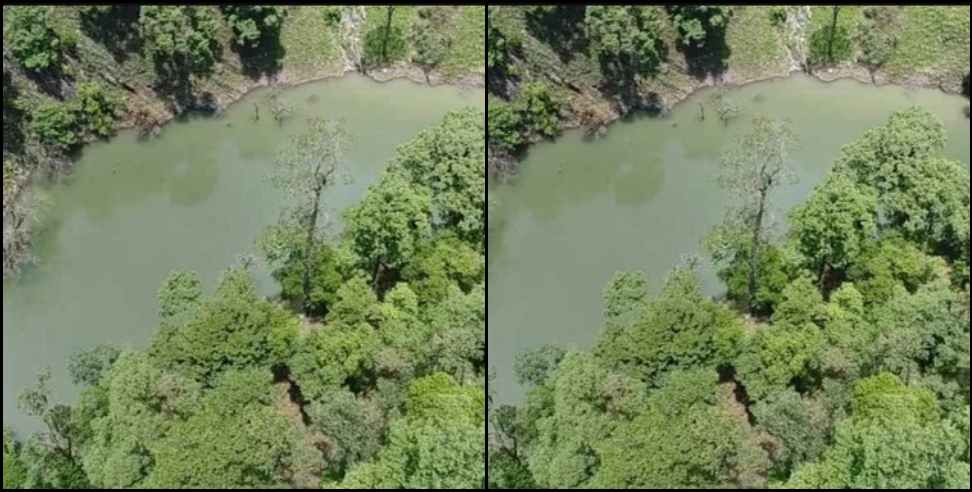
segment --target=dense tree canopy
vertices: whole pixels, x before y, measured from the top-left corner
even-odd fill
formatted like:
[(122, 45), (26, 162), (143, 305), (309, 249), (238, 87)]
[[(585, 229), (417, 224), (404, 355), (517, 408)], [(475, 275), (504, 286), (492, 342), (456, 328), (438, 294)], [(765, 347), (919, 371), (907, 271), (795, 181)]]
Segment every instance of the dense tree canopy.
[[(649, 279), (639, 272), (619, 272), (604, 290), (604, 328), (591, 352), (575, 352), (548, 345), (517, 356), (517, 377), (530, 389), (525, 403), (489, 409), (496, 436), (490, 451), (490, 475), (511, 488), (960, 488), (969, 488), (969, 409), (968, 172), (958, 163), (941, 157), (946, 138), (939, 121), (917, 107), (894, 113), (887, 123), (844, 147), (832, 171), (790, 215), (787, 234), (762, 236), (757, 317), (751, 317), (752, 303), (720, 302), (704, 296), (691, 268), (677, 268), (657, 295), (649, 295)], [(748, 190), (743, 205), (757, 203), (770, 175), (775, 183), (783, 171), (790, 134), (767, 121), (761, 129), (768, 138), (744, 138), (731, 158), (730, 189)], [(730, 293), (745, 293), (751, 264), (743, 247), (734, 256), (717, 256)], [(729, 245), (752, 242), (752, 219), (741, 235), (723, 226), (716, 238)], [(751, 219), (761, 207), (744, 207)]]

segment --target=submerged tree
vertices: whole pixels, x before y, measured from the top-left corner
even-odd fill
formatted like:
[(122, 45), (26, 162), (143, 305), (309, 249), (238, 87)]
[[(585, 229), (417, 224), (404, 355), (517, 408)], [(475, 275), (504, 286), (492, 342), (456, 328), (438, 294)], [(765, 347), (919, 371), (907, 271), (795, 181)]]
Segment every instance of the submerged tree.
[(748, 260), (748, 307), (753, 311), (759, 289), (760, 269), (762, 265), (762, 255), (770, 243), (772, 202), (774, 194), (780, 187), (794, 182), (795, 176), (789, 166), (790, 152), (798, 141), (788, 122), (760, 116), (754, 119), (752, 133), (742, 138), (738, 145), (723, 154), (721, 161), (722, 170), (719, 182), (733, 200), (723, 226), (723, 231), (736, 238), (735, 244), (730, 246), (746, 255)]
[(263, 251), (268, 260), (277, 271), (295, 267), (300, 269), (301, 287), (298, 301), (306, 312), (319, 312), (321, 307), (312, 306), (312, 279), (316, 270), (314, 261), (321, 258), (316, 252), (320, 252), (324, 240), (321, 228), (324, 222), (321, 198), (325, 190), (334, 185), (350, 141), (350, 137), (340, 122), (316, 119), (311, 122), (309, 131), (293, 138), (277, 157), (272, 182), (292, 200), (279, 226), (270, 229), (263, 243)]

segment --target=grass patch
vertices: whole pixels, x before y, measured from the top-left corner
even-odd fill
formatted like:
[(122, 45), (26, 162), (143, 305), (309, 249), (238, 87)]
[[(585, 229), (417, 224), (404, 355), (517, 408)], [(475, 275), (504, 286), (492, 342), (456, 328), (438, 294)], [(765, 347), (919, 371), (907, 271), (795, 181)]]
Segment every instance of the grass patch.
[(954, 78), (954, 83), (959, 83), (968, 71), (970, 55), (970, 6), (937, 7), (923, 6), (902, 7), (902, 28), (899, 34), (898, 44), (887, 65), (888, 72), (894, 77), (904, 77), (911, 73), (922, 72), (937, 78)]
[(764, 7), (733, 7), (734, 14), (728, 25), (726, 37), (731, 51), (728, 63), (729, 67), (743, 79), (748, 79), (770, 73), (784, 72), (788, 64), (786, 51), (782, 34), (772, 23), (769, 14), (769, 9)]
[(282, 62), (285, 68), (298, 73), (307, 73), (321, 70), (333, 65), (339, 59), (340, 45), (338, 27), (329, 24), (325, 16), (326, 8), (307, 6), (290, 7), (287, 17), (284, 21), (281, 33), (281, 44), (287, 49)]
[(454, 27), (454, 32), (452, 48), (442, 65), (443, 72), (450, 76), (456, 76), (466, 72), (474, 72), (483, 73), (486, 64), (485, 55), (485, 6), (462, 6)]
[[(857, 31), (858, 25), (864, 21), (863, 12), (863, 8), (858, 6), (840, 6), (839, 10), (837, 23), (838, 27), (843, 27), (852, 37)], [(832, 24), (833, 18), (833, 6), (813, 6), (811, 9), (811, 23), (807, 34), (811, 34)], [(767, 9), (763, 8), (763, 15), (768, 15)]]

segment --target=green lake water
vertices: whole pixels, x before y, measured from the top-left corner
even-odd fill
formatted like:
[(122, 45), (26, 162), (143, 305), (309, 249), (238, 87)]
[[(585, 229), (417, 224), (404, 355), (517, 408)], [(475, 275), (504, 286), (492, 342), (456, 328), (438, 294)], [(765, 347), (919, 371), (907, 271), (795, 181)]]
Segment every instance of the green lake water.
[[(65, 360), (74, 352), (106, 343), (123, 348), (144, 348), (158, 327), (156, 292), (171, 270), (197, 270), (207, 291), (211, 291), (223, 271), (236, 262), (240, 254), (255, 254), (254, 242), (263, 229), (278, 219), (282, 198), (268, 180), (274, 154), (293, 135), (305, 129), (308, 117), (342, 118), (354, 139), (345, 169), (352, 179), (326, 192), (324, 200), (335, 216), (348, 205), (355, 204), (393, 156), (396, 147), (437, 122), (449, 111), (468, 106), (485, 108), (485, 91), (443, 87), (429, 88), (401, 80), (380, 84), (360, 76), (349, 76), (287, 89), (282, 98), (296, 107), (293, 116), (279, 127), (264, 106), (260, 121), (254, 121), (254, 104), (265, 100), (267, 91), (256, 91), (218, 117), (195, 117), (166, 126), (159, 138), (140, 142), (131, 131), (85, 148), (75, 170), (60, 183), (39, 186), (47, 206), (35, 237), (33, 253), (39, 260), (14, 282), (6, 282), (3, 287), (3, 425), (22, 433), (39, 429), (39, 423), (21, 414), (16, 407), (16, 395), (33, 384), (40, 369), (51, 368), (54, 401), (72, 403), (79, 392), (68, 379)], [(254, 268), (261, 290), (270, 296), (277, 288), (259, 262)]]
[[(803, 201), (829, 170), (842, 145), (852, 142), (868, 129), (883, 124), (894, 111), (919, 104), (943, 120), (950, 140), (945, 154), (969, 167), (969, 121), (962, 112), (968, 100), (937, 91), (889, 87), (877, 88), (848, 80), (825, 84), (799, 74), (791, 78), (749, 85), (727, 93), (740, 109), (740, 117), (724, 128), (711, 104), (706, 104), (706, 120), (699, 121), (699, 102), (707, 103), (713, 91), (699, 92), (664, 118), (639, 117), (612, 126), (603, 140), (587, 141), (574, 131), (554, 141), (533, 146), (518, 175), (509, 183), (490, 186), (490, 196), (498, 203), (489, 216), (488, 257), (488, 364), (496, 370), (497, 399), (501, 403), (516, 403), (525, 392), (514, 380), (512, 368), (515, 353), (547, 343), (570, 348), (588, 348), (602, 328), (601, 290), (617, 271), (642, 270), (648, 274), (656, 291), (668, 273), (689, 254), (703, 254), (699, 242), (723, 217), (726, 198), (716, 182), (720, 152), (749, 129), (753, 114), (790, 119), (802, 142), (793, 159), (800, 182), (778, 193), (776, 217), (781, 223), (786, 209)], [(717, 296), (722, 288), (704, 260), (700, 265), (706, 291)]]

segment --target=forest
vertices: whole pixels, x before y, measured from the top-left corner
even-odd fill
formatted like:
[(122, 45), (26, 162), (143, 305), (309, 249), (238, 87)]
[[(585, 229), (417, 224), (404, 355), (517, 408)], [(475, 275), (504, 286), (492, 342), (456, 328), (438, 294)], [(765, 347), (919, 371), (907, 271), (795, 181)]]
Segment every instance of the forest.
[(591, 350), (566, 350), (550, 344), (516, 356), (515, 377), (530, 390), (520, 405), (490, 405), (492, 432), (488, 479), (494, 488), (815, 488), (965, 489), (969, 488), (969, 172), (958, 162), (942, 157), (947, 138), (938, 118), (918, 107), (894, 113), (886, 123), (844, 146), (830, 173), (788, 217), (784, 233), (769, 220), (773, 199), (792, 174), (789, 154), (799, 138), (785, 121), (758, 116), (751, 132), (722, 154), (720, 182), (735, 198), (723, 222), (706, 238), (706, 250), (717, 267), (727, 295), (715, 300), (703, 294), (697, 272), (699, 260), (691, 258), (671, 272), (658, 295), (649, 295), (649, 279), (640, 271), (619, 272), (603, 290), (603, 327)]
[[(451, 111), (430, 127), (414, 129), (358, 203), (333, 218), (328, 195), (351, 174), (352, 150), (370, 145), (336, 117), (297, 121), (295, 108), (279, 97), (278, 76), (294, 83), (356, 71), (412, 78), (429, 85), (474, 75), (483, 50), (480, 7), (101, 6), (60, 7), (4, 5), (4, 291), (18, 273), (33, 274), (30, 228), (39, 205), (29, 198), (33, 179), (66, 176), (86, 144), (136, 127), (142, 145), (173, 117), (199, 111), (215, 117), (242, 93), (261, 84), (275, 86), (265, 107), (276, 123), (300, 124), (301, 130), (275, 152), (267, 183), (286, 199), (278, 220), (264, 229), (256, 244), (238, 244), (239, 251), (257, 250), (228, 266), (212, 289), (195, 270), (172, 271), (157, 292), (158, 325), (146, 347), (91, 345), (64, 362), (80, 396), (76, 401), (61, 401), (49, 370), (16, 399), (19, 410), (34, 418), (42, 430), (26, 435), (4, 427), (3, 489), (254, 488), (482, 488), (485, 483), (485, 113), (473, 107)], [(266, 297), (257, 286), (257, 268), (268, 267), (280, 295)], [(133, 309), (118, 298), (117, 310)]]

